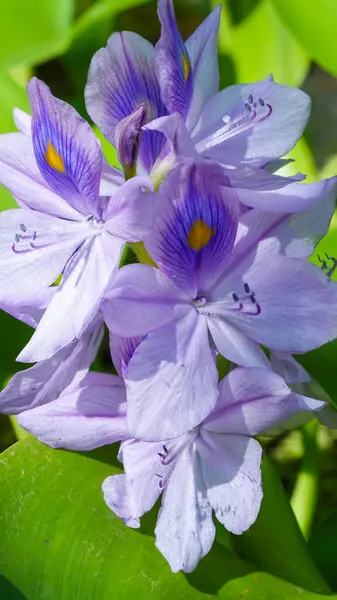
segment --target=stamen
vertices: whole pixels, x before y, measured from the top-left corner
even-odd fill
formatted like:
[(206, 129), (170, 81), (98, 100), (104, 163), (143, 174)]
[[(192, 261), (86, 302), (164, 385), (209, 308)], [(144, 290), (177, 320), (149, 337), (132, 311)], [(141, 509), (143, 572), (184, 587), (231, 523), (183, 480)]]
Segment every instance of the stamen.
[(161, 461), (162, 464), (164, 465), (167, 463), (165, 462), (168, 456), (169, 452), (166, 446), (165, 445), (161, 446), (163, 447), (164, 453), (160, 452), (158, 452), (158, 456), (160, 457)]
[[(322, 271), (326, 272), (328, 279), (330, 280), (333, 274), (337, 267), (337, 260), (335, 257), (329, 256), (326, 252), (325, 254), (326, 260), (321, 258), (319, 254), (317, 257), (320, 263), (321, 263), (321, 267), (320, 267)], [(328, 262), (330, 262), (331, 266), (328, 265)]]
[[(241, 298), (236, 292), (232, 293), (232, 297), (237, 306), (231, 309), (234, 312), (241, 312), (245, 315), (252, 316), (258, 316), (261, 312), (261, 308), (255, 297), (256, 295), (254, 291), (250, 290), (250, 286), (246, 282), (244, 285), (245, 296), (244, 294)], [(255, 310), (253, 312), (250, 307), (250, 303), (252, 304)]]
[(22, 232), (26, 232), (27, 231), (27, 227), (23, 224), (20, 224), (20, 230), (21, 228)]
[(253, 96), (251, 93), (248, 97), (248, 102), (246, 101), (235, 109), (231, 116), (225, 115), (222, 119), (224, 123), (224, 126), (219, 128), (217, 131), (198, 143), (196, 145), (198, 152), (203, 152), (222, 143), (225, 140), (244, 132), (248, 130), (253, 126), (263, 122), (264, 121), (269, 118), (272, 113), (272, 106), (260, 97), (255, 101)]

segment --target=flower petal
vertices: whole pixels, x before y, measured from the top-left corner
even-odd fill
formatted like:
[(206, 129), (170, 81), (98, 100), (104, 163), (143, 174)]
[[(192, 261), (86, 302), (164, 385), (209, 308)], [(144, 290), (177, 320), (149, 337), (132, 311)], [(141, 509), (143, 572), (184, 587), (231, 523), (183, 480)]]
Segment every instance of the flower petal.
[(47, 359), (69, 343), (75, 338), (80, 338), (83, 332), (98, 312), (102, 296), (114, 271), (118, 268), (124, 242), (103, 231), (100, 236), (87, 240), (69, 261), (62, 280), (35, 333), (17, 359), (23, 362), (33, 362)]
[(202, 109), (208, 100), (218, 92), (219, 88), (218, 47), (218, 42), (217, 38), (220, 23), (221, 5), (218, 5), (196, 30), (186, 42), (186, 46), (190, 59), (193, 76), (193, 92), (192, 99), (187, 118), (187, 129), (191, 131), (200, 115)]
[(11, 298), (9, 302), (1, 303), (0, 308), (17, 319), (20, 320), (30, 326), (36, 328), (44, 312), (51, 300), (56, 290), (56, 287), (50, 287), (32, 292), (31, 298), (25, 297), (24, 304), (20, 297), (15, 300)]
[(155, 48), (155, 54), (156, 70), (161, 92), (161, 96), (166, 107), (170, 113), (179, 113), (185, 118), (187, 115), (192, 99), (193, 89), (193, 76), (189, 54), (180, 34), (176, 21), (173, 4), (172, 0), (158, 0), (158, 14), (161, 24), (161, 37)]
[(25, 298), (30, 299), (35, 292), (52, 284), (58, 277), (64, 268), (68, 260), (80, 245), (88, 234), (89, 224), (63, 220), (35, 211), (20, 209), (14, 209), (0, 213), (0, 302), (7, 303), (12, 298), (15, 304), (19, 301), (24, 304)]
[(103, 335), (102, 321), (98, 320), (89, 327), (80, 340), (74, 342), (61, 350), (50, 359), (39, 363), (25, 370), (16, 373), (9, 382), (7, 386), (0, 394), (0, 411), (7, 414), (17, 414), (21, 412), (56, 400), (66, 388), (73, 383), (81, 381), (86, 374), (95, 357)]
[(112, 334), (111, 333), (109, 340), (109, 344), (112, 361), (115, 368), (120, 377), (124, 378), (129, 362), (132, 356), (136, 349), (144, 338), (145, 337), (136, 337), (130, 338), (122, 337)]
[(179, 289), (175, 287), (167, 277), (156, 268), (146, 265), (138, 264), (134, 265), (128, 265), (120, 269), (114, 278), (113, 284), (106, 293), (102, 305), (105, 320), (111, 332), (124, 337), (142, 336), (168, 323), (186, 312), (189, 307), (188, 299)]
[(13, 113), (13, 118), (16, 126), (20, 133), (21, 133), (29, 137), (31, 137), (31, 115), (20, 109), (16, 108), (14, 108)]
[(17, 133), (0, 135), (0, 183), (9, 189), (19, 204), (44, 213), (70, 220), (82, 220), (83, 216), (50, 188), (42, 176), (37, 166), (34, 154), (32, 141), (30, 137)]
[(292, 384), (307, 383), (311, 381), (311, 378), (307, 371), (296, 361), (292, 355), (286, 352), (272, 351), (270, 353), (270, 360), (272, 368), (275, 372), (282, 377), (287, 384)]
[(206, 320), (191, 309), (184, 317), (172, 322), (149, 334), (134, 352), (125, 375), (128, 404), (128, 424), (130, 432), (134, 437), (149, 440), (169, 439), (182, 434), (196, 426), (210, 413), (216, 402), (218, 394), (217, 386), (218, 374), (209, 344)]
[(199, 122), (193, 133), (193, 138), (199, 151), (206, 157), (221, 163), (236, 165), (246, 162), (261, 166), (284, 155), (291, 150), (300, 137), (307, 122), (310, 110), (310, 98), (305, 93), (298, 89), (274, 83), (273, 78), (269, 77), (265, 80), (255, 83), (229, 86), (208, 101), (201, 114)]
[[(99, 50), (93, 57), (89, 71), (85, 94), (87, 110), (93, 120), (110, 142), (115, 145), (115, 128), (119, 121), (128, 116), (141, 104), (145, 104), (147, 114), (146, 118), (148, 122), (167, 113), (160, 97), (160, 91), (155, 72), (154, 55), (153, 45), (135, 33), (125, 32), (112, 34), (108, 41), (107, 47)], [(146, 132), (143, 137), (140, 152), (140, 159), (148, 172), (158, 156), (163, 145), (164, 139), (160, 133)]]
[(128, 436), (126, 426), (126, 414), (125, 389), (123, 384), (118, 377), (106, 374), (88, 373), (79, 386), (64, 390), (63, 394), (53, 401), (25, 411), (18, 416), (19, 424), (42, 442), (54, 448), (64, 448), (79, 451), (86, 451), (124, 439)]
[(235, 191), (228, 187), (224, 187), (228, 182), (217, 165), (200, 164), (182, 164), (169, 174), (159, 190), (154, 223), (152, 232), (144, 241), (147, 251), (160, 268), (175, 284), (186, 292), (193, 300), (199, 292), (205, 291), (218, 276), (232, 251), (237, 229), (237, 210), (238, 206)]
[(111, 197), (105, 216), (105, 227), (107, 231), (120, 238), (129, 241), (141, 241), (151, 231), (154, 214), (154, 205), (155, 199), (153, 191), (153, 186), (149, 177), (134, 177), (118, 189), (118, 191)]
[(336, 287), (329, 284), (327, 277), (315, 266), (304, 260), (279, 256), (270, 251), (267, 245), (259, 245), (253, 264), (246, 269), (240, 277), (224, 281), (222, 292), (219, 288), (212, 294), (217, 300), (202, 308), (202, 312), (208, 311), (208, 313), (227, 320), (249, 338), (272, 349), (294, 353), (304, 353), (333, 339), (336, 325)]
[(203, 425), (205, 429), (218, 433), (249, 435), (254, 436), (285, 421), (294, 414), (302, 410), (318, 410), (323, 406), (322, 402), (313, 400), (309, 402), (303, 397), (298, 396), (291, 391), (282, 378), (268, 369), (252, 368), (247, 369), (238, 368), (231, 371), (219, 384), (219, 400), (214, 410), (208, 417)]
[[(236, 187), (237, 193), (240, 201), (248, 206), (262, 210), (276, 212), (284, 212), (294, 213), (302, 211), (321, 200), (330, 198), (331, 202), (335, 202), (337, 187), (337, 177), (334, 177), (313, 183), (290, 182), (286, 185), (287, 178), (279, 178), (285, 180), (285, 185), (277, 189), (268, 189), (268, 181), (263, 181), (270, 178), (270, 188), (273, 184), (273, 178), (277, 177), (269, 174), (260, 169), (258, 177), (261, 185), (260, 190), (258, 180), (256, 182), (257, 188), (242, 188), (239, 179), (235, 182), (231, 181), (232, 185)], [(249, 184), (252, 185), (252, 177)]]
[(215, 512), (217, 518), (225, 527), (229, 531), (235, 534), (242, 534), (256, 521), (263, 495), (261, 481), (261, 472), (260, 468), (262, 449), (259, 443), (254, 439), (239, 435), (228, 435), (214, 434), (203, 430), (197, 441), (197, 447), (201, 462), (208, 500)]
[(32, 78), (27, 87), (32, 109), (32, 137), (36, 161), (43, 176), (51, 188), (70, 203), (69, 204), (85, 215), (92, 213), (97, 214), (96, 207), (102, 169), (102, 154), (100, 145), (94, 133), (85, 120), (68, 104), (54, 97), (47, 86), (36, 78)]
[(174, 573), (179, 571), (190, 572), (195, 569), (200, 559), (204, 557), (210, 550), (213, 544), (215, 536), (215, 528), (212, 518), (212, 511), (207, 500), (205, 487), (198, 459), (194, 449), (191, 444), (182, 453), (171, 475), (164, 493), (155, 531), (157, 547), (169, 563), (171, 568)]
[(169, 478), (172, 471), (173, 465), (163, 466), (161, 458), (164, 454), (165, 443), (154, 443), (131, 440), (121, 445), (121, 454), (127, 481), (128, 501), (130, 512), (133, 518), (138, 518), (142, 516), (152, 508), (158, 499), (162, 492), (166, 482)]
[(134, 519), (131, 515), (131, 509), (129, 505), (129, 499), (127, 483), (125, 475), (115, 475), (105, 479), (102, 486), (105, 501), (107, 505), (119, 518), (123, 520), (128, 527), (136, 529), (140, 527), (140, 523), (139, 519)]
[(268, 360), (266, 355), (256, 342), (248, 339), (246, 335), (233, 325), (216, 318), (209, 316), (207, 319), (208, 328), (218, 351), (226, 358), (235, 364), (250, 367), (268, 367)]

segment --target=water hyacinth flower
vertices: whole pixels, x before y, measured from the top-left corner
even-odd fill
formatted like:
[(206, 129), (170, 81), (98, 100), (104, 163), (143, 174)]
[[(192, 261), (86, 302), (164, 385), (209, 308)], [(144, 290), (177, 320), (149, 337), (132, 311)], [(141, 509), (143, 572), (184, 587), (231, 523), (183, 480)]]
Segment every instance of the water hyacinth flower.
[(283, 420), (299, 410), (318, 410), (324, 403), (293, 394), (281, 378), (268, 370), (237, 368), (219, 383), (219, 399), (212, 413), (197, 427), (180, 437), (159, 443), (129, 440), (122, 443), (119, 456), (123, 463), (125, 474), (110, 477), (103, 484), (104, 497), (108, 505), (128, 526), (136, 528), (140, 526), (140, 518), (153, 507), (159, 497), (163, 493), (162, 502), (155, 531), (157, 547), (168, 561), (173, 572), (181, 571), (192, 572), (201, 558), (207, 554), (211, 548), (215, 537), (215, 528), (212, 518), (213, 509), (217, 519), (231, 533), (240, 534), (251, 526), (258, 514), (262, 497), (260, 462), (262, 451), (260, 444), (252, 437)]
[(77, 451), (86, 451), (129, 438), (126, 423), (125, 385), (119, 377), (104, 373), (89, 372), (83, 377), (62, 390), (58, 397), (52, 401), (39, 406), (32, 407), (20, 413), (17, 418), (20, 425), (35, 436), (42, 442), (54, 448), (64, 448)]
[[(184, 44), (176, 22), (172, 0), (158, 0), (158, 14), (161, 24), (161, 38), (155, 47), (138, 35), (129, 32), (115, 33), (110, 37), (107, 47), (98, 51), (92, 60), (85, 93), (88, 113), (113, 144), (116, 124), (143, 103), (147, 108), (147, 121), (177, 113), (184, 119), (188, 131), (198, 146), (198, 151), (206, 153), (208, 157), (216, 161), (221, 153), (220, 162), (224, 162), (224, 154), (228, 159), (228, 163), (236, 165), (244, 161), (264, 164), (287, 153), (295, 144), (301, 135), (309, 115), (310, 99), (305, 93), (297, 89), (277, 84), (270, 78), (256, 84), (236, 85), (219, 92), (219, 78), (217, 54), (217, 36), (219, 27), (221, 6), (217, 7)], [(143, 162), (150, 170), (163, 145), (154, 143), (157, 138), (147, 137), (142, 150)], [(152, 152), (147, 148), (152, 141)]]
[(28, 133), (28, 119), (18, 115), (24, 133), (0, 135), (0, 182), (12, 192), (21, 208), (3, 212), (0, 216), (0, 301), (2, 305), (20, 302), (52, 284), (62, 273), (62, 279), (30, 342), (18, 359), (24, 362), (33, 362), (49, 358), (75, 338), (79, 339), (98, 311), (102, 294), (118, 266), (125, 241), (140, 241), (151, 226), (153, 205), (152, 184), (147, 177), (134, 178), (126, 183), (119, 172), (104, 165), (100, 144), (89, 126), (70, 105), (53, 97), (48, 87), (34, 77), (27, 86), (32, 110), (31, 137)]
[[(101, 316), (97, 315), (93, 322), (87, 328), (79, 340), (75, 340), (70, 344), (60, 350), (52, 357), (40, 362), (29, 368), (18, 372), (12, 377), (4, 390), (0, 392), (0, 413), (16, 415), (33, 408), (56, 400), (66, 388), (76, 386), (86, 376), (99, 348), (103, 335), (103, 322)], [(16, 314), (17, 317), (31, 325), (37, 327), (39, 321), (42, 317), (44, 310), (39, 310), (39, 315), (35, 306), (26, 307)]]
[[(124, 337), (146, 336), (133, 353), (125, 373), (128, 403), (128, 426), (132, 436), (149, 440), (167, 439), (184, 433), (199, 424), (213, 409), (217, 400), (217, 371), (214, 360), (215, 350), (234, 363), (246, 367), (267, 367), (268, 360), (260, 345), (276, 350), (302, 353), (319, 346), (333, 338), (336, 322), (336, 287), (332, 287), (319, 269), (301, 258), (293, 258), (307, 254), (309, 242), (302, 243), (292, 217), (251, 211), (240, 217), (240, 228), (235, 208), (237, 202), (234, 189), (226, 187), (221, 170), (209, 165), (185, 164), (170, 173), (160, 189), (152, 232), (145, 240), (145, 247), (159, 268), (143, 265), (129, 265), (120, 269), (102, 304), (105, 320), (112, 334)], [(311, 219), (306, 215), (301, 222), (309, 224)]]
[[(145, 108), (144, 132), (139, 151), (138, 171), (148, 171), (157, 186), (177, 161), (190, 157), (200, 160), (212, 160), (230, 168), (227, 174), (233, 187), (237, 187), (240, 201), (246, 205), (272, 211), (291, 212), (299, 211), (336, 190), (336, 177), (312, 184), (299, 185), (302, 175), (291, 178), (277, 177), (263, 168), (253, 168), (270, 166), (293, 147), (301, 136), (310, 112), (310, 97), (300, 90), (275, 83), (271, 75), (258, 83), (231, 86), (219, 92), (219, 79), (217, 55), (217, 38), (221, 6), (217, 7), (184, 44), (175, 19), (172, 0), (158, 0), (158, 12), (162, 28), (161, 37), (155, 48), (148, 42), (136, 34), (128, 32), (114, 33), (110, 38), (107, 46), (96, 53), (91, 63), (85, 95), (88, 112), (107, 138), (115, 145), (119, 123), (129, 119)], [(164, 134), (169, 143), (164, 145)]]

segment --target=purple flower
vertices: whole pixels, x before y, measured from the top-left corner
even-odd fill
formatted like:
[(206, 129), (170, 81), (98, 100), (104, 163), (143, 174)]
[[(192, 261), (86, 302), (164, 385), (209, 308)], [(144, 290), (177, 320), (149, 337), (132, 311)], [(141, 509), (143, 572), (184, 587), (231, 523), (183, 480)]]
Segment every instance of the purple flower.
[[(107, 47), (98, 51), (92, 59), (85, 93), (87, 109), (91, 117), (110, 141), (115, 144), (116, 128), (119, 122), (132, 113), (141, 105), (146, 106), (146, 123), (176, 110), (185, 116), (191, 127), (209, 98), (218, 92), (219, 78), (217, 59), (217, 35), (219, 26), (220, 6), (215, 10), (194, 33), (185, 44), (181, 38), (175, 19), (172, 2), (160, 0), (158, 6), (159, 16), (162, 22), (162, 37), (156, 48), (138, 35), (130, 32), (114, 33), (109, 39)], [(145, 131), (140, 150), (140, 169), (151, 170), (163, 147), (165, 139), (161, 133)]]
[[(336, 321), (336, 289), (329, 285), (325, 276), (318, 268), (299, 257), (306, 256), (310, 245), (310, 233), (321, 225), (312, 223), (310, 211), (296, 217), (251, 210), (242, 216), (237, 231), (236, 192), (227, 187), (221, 171), (216, 166), (185, 164), (172, 172), (161, 187), (152, 232), (145, 241), (146, 249), (160, 269), (144, 265), (129, 265), (119, 271), (102, 304), (105, 319), (111, 332), (124, 337), (146, 336), (134, 352), (125, 372), (128, 402), (128, 425), (132, 436), (149, 440), (167, 439), (184, 433), (199, 424), (213, 409), (217, 400), (217, 372), (215, 364), (215, 350), (234, 363), (243, 366), (268, 367), (268, 359), (259, 344), (275, 350), (298, 353), (309, 351), (333, 338)], [(308, 239), (303, 239), (303, 232), (308, 229)]]
[[(337, 410), (331, 405), (331, 401), (329, 397), (316, 380), (313, 380), (309, 374), (291, 354), (284, 352), (271, 351), (270, 356), (270, 360), (273, 370), (285, 380), (285, 381), (294, 391), (307, 396), (318, 398), (325, 403), (323, 407), (314, 414), (320, 422), (327, 427), (337, 429)], [(279, 425), (272, 433), (277, 435), (279, 433), (292, 428), (297, 427), (308, 421), (312, 418), (311, 415), (298, 413), (294, 418), (287, 422)]]
[[(49, 359), (42, 361), (27, 369), (19, 372), (14, 375), (0, 395), (0, 412), (15, 415), (39, 406), (52, 402), (58, 398), (66, 388), (76, 386), (86, 375), (97, 353), (103, 334), (103, 322), (100, 316), (97, 316), (81, 337), (59, 351)], [(36, 327), (42, 316), (43, 310), (30, 306), (21, 309), (15, 316)]]
[(83, 377), (64, 389), (61, 394), (51, 401), (42, 405), (33, 407), (20, 413), (17, 418), (20, 425), (34, 435), (42, 442), (54, 448), (64, 448), (72, 450), (86, 451), (127, 438), (126, 419), (125, 388), (121, 378), (108, 374), (89, 372)]
[(267, 369), (234, 369), (220, 384), (218, 403), (210, 415), (197, 427), (180, 437), (159, 443), (129, 440), (122, 443), (119, 457), (124, 464), (125, 474), (109, 477), (103, 484), (104, 497), (109, 507), (130, 527), (139, 527), (141, 516), (152, 508), (163, 491), (162, 503), (155, 531), (157, 547), (168, 561), (173, 572), (181, 571), (192, 572), (201, 558), (207, 554), (211, 548), (215, 537), (215, 528), (212, 518), (212, 510), (227, 530), (235, 534), (240, 534), (251, 526), (258, 514), (262, 497), (260, 462), (262, 451), (260, 444), (252, 437), (300, 410), (317, 410), (323, 403), (293, 394), (281, 378)]
[(107, 47), (98, 51), (92, 60), (86, 90), (86, 103), (89, 114), (111, 142), (115, 144), (115, 130), (118, 123), (141, 105), (145, 104), (147, 111), (147, 122), (154, 124), (147, 127), (140, 154), (141, 166), (149, 172), (159, 155), (160, 163), (167, 153), (163, 148), (163, 136), (156, 130), (162, 130), (162, 123), (173, 123), (178, 115), (182, 118), (198, 152), (206, 158), (224, 164), (237, 166), (243, 163), (263, 166), (287, 153), (295, 144), (301, 135), (307, 121), (310, 109), (310, 98), (301, 90), (274, 83), (272, 76), (261, 82), (242, 85), (233, 85), (219, 92), (219, 79), (217, 55), (217, 39), (221, 6), (217, 7), (185, 43), (178, 30), (172, 0), (158, 0), (158, 13), (161, 24), (161, 38), (154, 49), (149, 42), (130, 32), (116, 33), (110, 37)]
[(119, 172), (104, 165), (100, 145), (89, 125), (67, 104), (53, 97), (48, 87), (34, 77), (27, 86), (32, 108), (31, 138), (29, 134), (29, 119), (21, 113), (16, 113), (17, 122), (24, 133), (0, 135), (0, 182), (12, 192), (21, 208), (3, 212), (0, 216), (0, 304), (24, 303), (25, 297), (30, 298), (41, 289), (48, 287), (62, 274), (62, 279), (32, 339), (18, 359), (24, 362), (32, 362), (46, 359), (81, 335), (97, 313), (102, 294), (118, 266), (125, 241), (140, 241), (151, 226), (153, 206), (152, 184), (147, 177), (134, 178), (123, 185), (123, 179)]

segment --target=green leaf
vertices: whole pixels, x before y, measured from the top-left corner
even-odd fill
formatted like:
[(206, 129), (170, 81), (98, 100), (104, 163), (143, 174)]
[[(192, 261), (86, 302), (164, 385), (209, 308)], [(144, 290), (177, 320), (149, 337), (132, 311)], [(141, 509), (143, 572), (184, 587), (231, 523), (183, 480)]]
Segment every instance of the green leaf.
[(258, 519), (248, 531), (241, 536), (233, 537), (235, 547), (239, 550), (242, 557), (267, 570), (271, 573), (298, 585), (323, 593), (329, 593), (329, 589), (315, 566), (310, 555), (305, 541), (301, 533), (278, 475), (271, 462), (265, 457), (262, 464), (263, 484), (264, 495)]
[[(108, 449), (87, 455), (52, 450), (29, 437), (8, 449), (0, 458), (0, 573), (7, 586), (13, 586), (18, 598), (26, 600), (90, 600), (167, 600), (174, 598), (181, 600), (208, 600), (214, 596), (224, 600), (247, 597), (252, 600), (321, 600), (326, 597), (314, 594), (258, 571), (251, 565), (238, 558), (230, 551), (216, 544), (193, 574), (172, 574), (166, 562), (154, 545), (152, 534), (153, 518), (146, 516), (141, 531), (129, 529), (105, 507), (101, 491), (102, 481), (108, 476), (118, 472), (117, 468), (96, 459), (107, 460)], [(328, 596), (333, 600), (337, 600), (337, 596)], [(8, 598), (3, 592), (1, 597)]]
[(337, 590), (337, 584), (336, 558), (337, 554), (337, 511), (334, 511), (323, 520), (315, 529), (309, 543), (309, 546), (316, 563), (325, 577), (332, 589)]
[(256, 7), (242, 22), (231, 30), (231, 51), (236, 69), (238, 82), (248, 82), (263, 79), (272, 73), (276, 81), (290, 85), (297, 86), (301, 84), (305, 78), (309, 65), (309, 59), (305, 50), (285, 27), (269, 0), (263, 0)]
[(62, 52), (67, 43), (74, 10), (74, 0), (59, 0), (55, 1), (41, 0), (36, 0), (32, 3), (26, 0), (1, 0), (0, 36), (0, 68), (21, 64), (27, 66), (40, 63)]
[(337, 38), (336, 33), (337, 11), (337, 2), (334, 0), (271, 0), (274, 6), (285, 25), (297, 39), (307, 50), (313, 59), (325, 69), (335, 75), (337, 75)]

